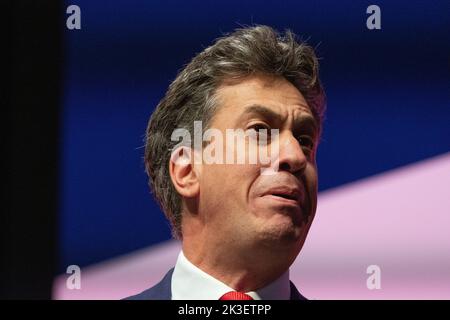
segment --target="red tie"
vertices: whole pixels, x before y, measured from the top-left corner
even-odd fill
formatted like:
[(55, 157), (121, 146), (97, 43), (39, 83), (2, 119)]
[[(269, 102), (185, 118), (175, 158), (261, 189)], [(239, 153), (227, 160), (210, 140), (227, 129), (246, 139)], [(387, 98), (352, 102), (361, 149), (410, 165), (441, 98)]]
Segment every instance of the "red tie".
[(218, 299), (221, 300), (254, 300), (252, 297), (242, 292), (233, 291), (229, 291), (231, 292), (226, 293)]

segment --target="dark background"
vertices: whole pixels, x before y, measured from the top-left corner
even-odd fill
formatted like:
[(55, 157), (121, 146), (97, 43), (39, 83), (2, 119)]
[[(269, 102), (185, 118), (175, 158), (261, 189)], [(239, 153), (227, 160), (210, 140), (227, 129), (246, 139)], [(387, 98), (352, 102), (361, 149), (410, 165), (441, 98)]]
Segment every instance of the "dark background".
[(0, 77), (3, 81), (0, 91), (1, 119), (1, 186), (0, 239), (0, 299), (31, 299), (51, 297), (52, 281), (57, 270), (57, 248), (58, 237), (57, 224), (59, 187), (58, 180), (59, 169), (60, 123), (63, 55), (62, 22), (66, 19), (61, 15), (62, 5), (57, 1), (48, 0), (36, 1), (11, 1), (0, 1), (2, 46), (0, 64)]

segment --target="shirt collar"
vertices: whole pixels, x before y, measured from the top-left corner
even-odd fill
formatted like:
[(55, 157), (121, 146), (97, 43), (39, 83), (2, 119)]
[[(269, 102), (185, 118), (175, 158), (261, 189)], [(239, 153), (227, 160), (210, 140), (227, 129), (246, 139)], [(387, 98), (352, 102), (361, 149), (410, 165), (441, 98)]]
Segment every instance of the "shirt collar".
[[(172, 300), (218, 300), (223, 294), (235, 290), (228, 286), (200, 269), (191, 263), (184, 255), (182, 250), (179, 255), (173, 272), (171, 285), (172, 293)], [(256, 300), (290, 300), (290, 292), (289, 269), (277, 279), (265, 287), (257, 290), (246, 293)]]

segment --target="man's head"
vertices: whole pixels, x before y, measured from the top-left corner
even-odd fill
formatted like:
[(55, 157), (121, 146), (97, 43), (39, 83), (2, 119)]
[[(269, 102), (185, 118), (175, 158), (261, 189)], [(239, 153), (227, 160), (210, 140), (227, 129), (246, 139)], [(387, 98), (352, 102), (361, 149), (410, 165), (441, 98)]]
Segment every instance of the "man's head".
[[(316, 151), (325, 107), (325, 97), (318, 75), (318, 62), (313, 49), (304, 43), (299, 43), (289, 31), (283, 36), (265, 25), (237, 30), (228, 36), (221, 38), (194, 58), (178, 75), (157, 107), (151, 118), (147, 129), (145, 159), (146, 167), (154, 194), (172, 225), (174, 236), (181, 238), (201, 233), (204, 240), (217, 244), (243, 246), (251, 248), (256, 245), (273, 247), (276, 243), (282, 248), (289, 244), (295, 254), (300, 250), (312, 221), (316, 209), (317, 187)], [(261, 174), (262, 164), (212, 164), (171, 161), (171, 156), (178, 141), (170, 140), (175, 129), (185, 128), (194, 136), (194, 121), (203, 121), (203, 130), (214, 128), (225, 134), (227, 129), (279, 129), (279, 153), (275, 162), (267, 166), (277, 166), (278, 170), (270, 175)], [(195, 155), (202, 151), (191, 145), (190, 149)], [(245, 149), (251, 148), (249, 140), (245, 140)]]

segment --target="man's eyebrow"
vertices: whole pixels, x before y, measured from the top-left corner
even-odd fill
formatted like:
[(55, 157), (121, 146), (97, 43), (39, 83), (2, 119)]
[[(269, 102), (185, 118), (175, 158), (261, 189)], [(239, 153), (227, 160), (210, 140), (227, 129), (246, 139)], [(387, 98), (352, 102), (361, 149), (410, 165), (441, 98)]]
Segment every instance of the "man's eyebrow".
[[(241, 120), (247, 116), (252, 114), (256, 114), (261, 115), (269, 119), (275, 119), (275, 121), (281, 122), (281, 115), (269, 108), (261, 105), (252, 105), (247, 108), (239, 118)], [(316, 119), (310, 114), (306, 114), (301, 116), (301, 117), (294, 120), (294, 127), (299, 128), (304, 128), (306, 127), (311, 129), (315, 132), (319, 131)]]
[(317, 134), (319, 128), (316, 120), (313, 116), (308, 114), (308, 115), (301, 116), (301, 117), (294, 120), (294, 127), (299, 128), (304, 128), (312, 130), (314, 134)]
[(276, 112), (267, 107), (260, 105), (253, 105), (246, 107), (244, 113), (239, 117), (240, 119), (244, 118), (249, 115), (253, 114), (257, 114), (265, 117), (270, 119), (274, 119), (278, 121), (282, 120), (281, 119), (281, 116)]

